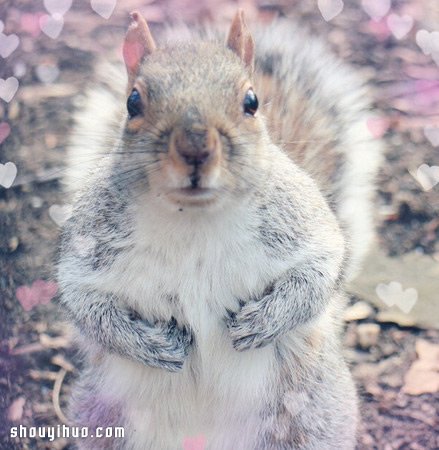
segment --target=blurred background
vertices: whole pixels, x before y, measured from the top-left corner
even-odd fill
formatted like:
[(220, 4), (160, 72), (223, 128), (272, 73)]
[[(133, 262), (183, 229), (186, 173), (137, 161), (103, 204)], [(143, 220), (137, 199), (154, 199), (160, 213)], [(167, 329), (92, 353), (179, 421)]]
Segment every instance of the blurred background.
[(58, 304), (54, 268), (59, 230), (72, 208), (61, 190), (66, 144), (74, 111), (81, 103), (81, 97), (94, 78), (94, 65), (99, 58), (121, 60), (121, 46), (131, 9), (140, 9), (157, 35), (164, 24), (182, 21), (191, 24), (210, 22), (228, 25), (238, 6), (244, 9), (248, 20), (255, 28), (283, 15), (298, 21), (327, 43), (329, 48), (368, 79), (375, 101), (376, 117), (367, 124), (373, 137), (385, 140), (386, 158), (379, 176), (379, 189), (376, 201), (377, 241), (360, 277), (350, 286), (351, 301), (346, 313), (345, 349), (361, 396), (363, 420), (357, 449), (439, 449), (439, 34), (439, 0), (101, 0), (0, 0), (0, 449), (71, 449), (69, 440), (9, 439), (11, 425), (42, 426), (62, 424), (71, 383), (81, 366)]

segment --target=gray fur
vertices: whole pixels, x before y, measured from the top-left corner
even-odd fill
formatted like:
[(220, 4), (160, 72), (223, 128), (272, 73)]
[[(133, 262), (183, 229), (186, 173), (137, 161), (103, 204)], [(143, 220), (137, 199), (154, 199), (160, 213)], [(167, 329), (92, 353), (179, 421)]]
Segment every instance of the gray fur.
[[(117, 256), (131, 248), (132, 221), (128, 206), (130, 192), (126, 185), (119, 186), (117, 174), (111, 172), (106, 176), (104, 171), (96, 180), (92, 190), (86, 192), (77, 202), (73, 217), (66, 225), (63, 231), (61, 253), (61, 267), (72, 265), (78, 274), (77, 282), (65, 285), (62, 300), (68, 311), (71, 319), (77, 326), (82, 334), (108, 351), (121, 355), (149, 366), (162, 368), (173, 372), (181, 369), (192, 340), (191, 332), (184, 327), (178, 327), (175, 320), (147, 322), (134, 312), (124, 306), (124, 302), (116, 295), (91, 289), (78, 281), (85, 279), (89, 273), (100, 271), (108, 271)], [(81, 237), (87, 237), (93, 244), (83, 253), (78, 246)], [(64, 279), (61, 271), (60, 278)]]
[(124, 405), (115, 403), (110, 398), (106, 398), (100, 394), (97, 385), (101, 379), (95, 377), (90, 369), (84, 372), (81, 379), (73, 389), (70, 416), (75, 417), (75, 424), (79, 427), (88, 427), (89, 435), (86, 439), (81, 439), (80, 448), (84, 450), (103, 450), (111, 448), (113, 450), (128, 450), (126, 441), (124, 437), (115, 437), (111, 439), (94, 436), (96, 429), (101, 426), (103, 430), (108, 427), (112, 427), (114, 433), (115, 427), (121, 427), (125, 423), (124, 418)]
[[(70, 310), (70, 316), (79, 329), (82, 335), (101, 346), (107, 351), (118, 354), (151, 367), (161, 368), (173, 372), (181, 370), (192, 341), (191, 332), (184, 327), (178, 327), (176, 321), (150, 323), (141, 319), (120, 307), (122, 302), (113, 295), (104, 295), (97, 292), (74, 290), (76, 310)], [(72, 301), (68, 294), (64, 294), (63, 301), (66, 305), (70, 305)]]
[[(257, 231), (259, 240), (265, 244), (268, 258), (285, 259), (292, 253), (301, 254), (301, 261), (299, 265), (289, 270), (280, 278), (270, 282), (271, 291), (258, 298), (246, 302), (238, 312), (232, 314), (228, 324), (234, 347), (240, 351), (267, 345), (280, 336), (322, 314), (332, 298), (333, 292), (340, 288), (339, 282), (343, 277), (343, 266), (344, 244), (341, 234), (327, 206), (313, 191), (312, 183), (297, 170), (291, 173), (291, 181), (288, 185), (284, 184), (278, 172), (283, 169), (281, 156), (274, 154), (272, 159), (280, 161), (273, 165), (268, 181), (260, 187), (266, 191), (259, 191), (255, 199), (263, 204), (258, 209), (261, 221)], [(312, 222), (318, 225), (314, 230), (311, 226)], [(299, 197), (294, 192), (302, 192)]]
[[(115, 423), (114, 410), (121, 408), (116, 425), (125, 425), (129, 437), (122, 443), (110, 442), (108, 448), (131, 450), (181, 450), (183, 437), (199, 433), (206, 435), (208, 450), (296, 450), (354, 449), (358, 415), (355, 388), (340, 349), (340, 331), (345, 277), (350, 277), (368, 245), (356, 244), (365, 229), (365, 243), (372, 230), (369, 210), (374, 174), (379, 160), (377, 148), (371, 144), (370, 164), (352, 160), (351, 151), (358, 157), (366, 149), (367, 138), (352, 136), (356, 126), (367, 118), (362, 84), (314, 41), (304, 46), (294, 33), (278, 46), (288, 24), (280, 23), (258, 37), (255, 86), (266, 91), (260, 116), (251, 122), (241, 112), (242, 81), (249, 76), (236, 55), (220, 43), (204, 43), (197, 38), (183, 44), (170, 42), (148, 57), (140, 71), (150, 101), (142, 131), (127, 122), (116, 134), (111, 153), (76, 200), (74, 212), (64, 231), (58, 272), (63, 304), (82, 335), (87, 364), (72, 398), (72, 416), (77, 423)], [(170, 134), (177, 125), (190, 128), (194, 121), (212, 123), (219, 131), (225, 155), (214, 205), (194, 207), (166, 201), (167, 171), (160, 165), (168, 152)], [(342, 87), (338, 86), (332, 96), (331, 70), (340, 71)], [(357, 218), (348, 214), (356, 198), (361, 209)], [(157, 421), (152, 425), (141, 415), (150, 410)], [(90, 441), (81, 445), (83, 449), (99, 448), (100, 443)], [(279, 96), (266, 102), (274, 85)], [(77, 245), (86, 239), (85, 251)], [(122, 95), (106, 99), (109, 104)], [(92, 149), (104, 143), (95, 141)]]
[(234, 347), (240, 351), (252, 348), (257, 348), (271, 343), (274, 339), (298, 326), (304, 324), (322, 312), (326, 303), (330, 299), (333, 280), (329, 277), (325, 278), (324, 270), (325, 264), (321, 264), (320, 270), (318, 262), (316, 267), (303, 267), (300, 271), (293, 269), (282, 278), (274, 283), (274, 291), (261, 299), (248, 301), (237, 314), (233, 314), (228, 324)]

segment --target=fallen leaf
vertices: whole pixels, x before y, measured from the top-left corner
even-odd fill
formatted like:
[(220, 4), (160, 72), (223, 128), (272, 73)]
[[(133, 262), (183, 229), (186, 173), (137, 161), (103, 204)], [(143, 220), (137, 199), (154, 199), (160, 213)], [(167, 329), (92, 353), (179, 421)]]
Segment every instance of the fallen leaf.
[(9, 407), (8, 410), (7, 415), (8, 419), (12, 422), (18, 422), (22, 419), (23, 415), (24, 407), (26, 401), (24, 397), (20, 397), (16, 399), (15, 399)]
[(419, 358), (414, 362), (405, 376), (402, 391), (410, 395), (418, 395), (426, 393), (434, 393), (439, 392), (439, 344), (435, 344), (419, 338), (416, 342), (416, 350)]

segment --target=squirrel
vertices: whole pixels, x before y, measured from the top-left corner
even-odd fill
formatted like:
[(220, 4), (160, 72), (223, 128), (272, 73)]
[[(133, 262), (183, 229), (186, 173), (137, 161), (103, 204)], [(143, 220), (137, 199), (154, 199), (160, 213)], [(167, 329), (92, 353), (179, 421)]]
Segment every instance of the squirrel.
[[(187, 439), (199, 439), (206, 450), (354, 449), (358, 414), (356, 390), (341, 349), (342, 310), (346, 301), (345, 286), (358, 270), (373, 234), (372, 203), (375, 176), (381, 161), (381, 146), (366, 130), (370, 110), (367, 88), (355, 72), (332, 56), (321, 42), (284, 18), (251, 34), (240, 9), (234, 18), (226, 37), (190, 30), (170, 30), (158, 46), (143, 16), (133, 11), (123, 48), (127, 79), (124, 87), (115, 67), (108, 68), (110, 82), (89, 92), (85, 108), (78, 113), (78, 126), (70, 148), (70, 181), (82, 177), (72, 215), (63, 227), (58, 268), (61, 302), (78, 331), (78, 339), (86, 364), (71, 395), (70, 416), (73, 424), (91, 427), (124, 426), (124, 439), (78, 439), (80, 449), (178, 450)], [(87, 155), (90, 172), (72, 162)]]

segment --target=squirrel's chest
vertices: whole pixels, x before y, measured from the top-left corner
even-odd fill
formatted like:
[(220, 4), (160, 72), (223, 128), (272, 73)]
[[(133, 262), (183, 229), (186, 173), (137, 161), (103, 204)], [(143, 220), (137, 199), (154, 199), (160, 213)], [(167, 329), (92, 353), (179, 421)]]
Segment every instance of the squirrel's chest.
[[(287, 262), (271, 260), (267, 255), (264, 247), (253, 233), (225, 233), (225, 227), (219, 227), (209, 233), (200, 231), (191, 237), (189, 233), (179, 235), (179, 239), (172, 241), (166, 233), (155, 233), (156, 240), (148, 237), (139, 245), (119, 257), (112, 266), (108, 279), (113, 291), (144, 318), (168, 320), (174, 316), (181, 325), (188, 325), (193, 332), (196, 344), (191, 350), (181, 374), (177, 376), (138, 365), (113, 365), (111, 379), (145, 379), (140, 396), (138, 387), (131, 393), (131, 386), (120, 385), (121, 392), (130, 392), (135, 412), (134, 417), (147, 405), (154, 409), (156, 416), (171, 421), (162, 427), (166, 440), (177, 423), (186, 434), (196, 435), (203, 429), (222, 437), (221, 430), (229, 429), (241, 420), (248, 420), (250, 414), (259, 414), (268, 388), (275, 377), (275, 356), (271, 345), (261, 349), (238, 352), (234, 349), (226, 324), (227, 310), (239, 310), (239, 301), (262, 295), (265, 288), (285, 270)], [(185, 415), (178, 415), (174, 407), (170, 410), (169, 405), (182, 404)], [(229, 442), (213, 448), (232, 448), (233, 444)], [(141, 418), (138, 428), (144, 427), (144, 422)], [(257, 435), (250, 432), (251, 440)], [(123, 369), (124, 376), (118, 376)], [(245, 448), (255, 447), (249, 444)], [(229, 399), (234, 399), (233, 405)]]
[(112, 267), (112, 288), (128, 301), (128, 305), (147, 319), (152, 317), (167, 320), (173, 316), (179, 321), (190, 325), (196, 333), (212, 332), (216, 323), (221, 328), (228, 310), (238, 310), (239, 301), (245, 301), (262, 294), (266, 287), (286, 269), (284, 261), (270, 259), (267, 255), (265, 249), (257, 240), (247, 236), (222, 237), (213, 235), (208, 238), (204, 237), (182, 240), (166, 247), (155, 246), (153, 242), (146, 246), (138, 246), (121, 256)]

